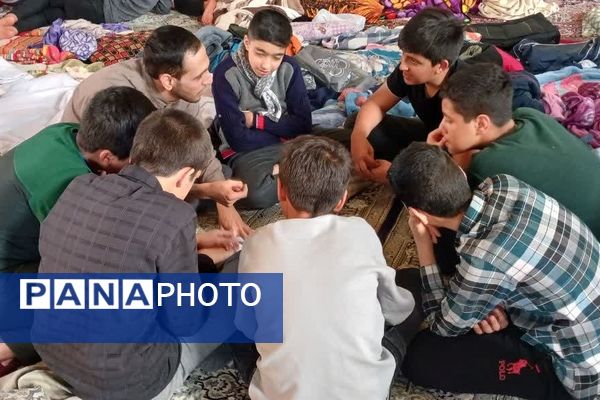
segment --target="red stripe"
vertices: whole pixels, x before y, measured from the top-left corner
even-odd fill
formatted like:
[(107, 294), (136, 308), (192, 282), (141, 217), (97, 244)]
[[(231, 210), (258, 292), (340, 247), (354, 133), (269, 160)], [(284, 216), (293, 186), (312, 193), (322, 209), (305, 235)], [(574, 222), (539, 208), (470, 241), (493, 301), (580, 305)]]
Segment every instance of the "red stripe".
[(264, 130), (264, 116), (260, 114), (256, 114), (256, 128), (260, 130)]

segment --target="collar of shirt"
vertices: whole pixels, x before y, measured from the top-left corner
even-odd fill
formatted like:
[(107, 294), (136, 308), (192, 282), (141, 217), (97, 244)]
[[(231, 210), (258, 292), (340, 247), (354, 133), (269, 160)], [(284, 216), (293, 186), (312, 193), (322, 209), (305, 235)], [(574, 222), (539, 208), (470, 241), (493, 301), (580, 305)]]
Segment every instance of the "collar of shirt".
[(459, 227), (457, 237), (469, 233), (480, 220), (486, 203), (486, 197), (493, 189), (491, 180), (488, 178), (480, 185), (479, 190), (475, 190), (471, 201), (468, 208), (465, 213)]
[(162, 191), (162, 187), (156, 177), (143, 168), (136, 165), (128, 165), (121, 170), (118, 174), (124, 177), (141, 183), (151, 188), (157, 189)]

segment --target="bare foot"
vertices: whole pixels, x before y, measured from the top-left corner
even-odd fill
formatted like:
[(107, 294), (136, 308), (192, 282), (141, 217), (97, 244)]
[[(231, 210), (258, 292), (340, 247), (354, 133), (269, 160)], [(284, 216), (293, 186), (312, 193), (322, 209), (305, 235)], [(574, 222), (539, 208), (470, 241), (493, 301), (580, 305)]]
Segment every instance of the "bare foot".
[(0, 18), (0, 26), (13, 26), (18, 20), (17, 16), (16, 15), (12, 13), (9, 13), (4, 16), (5, 17)]
[(0, 39), (8, 39), (13, 37), (17, 35), (18, 33), (17, 29), (12, 26), (4, 26), (0, 25)]

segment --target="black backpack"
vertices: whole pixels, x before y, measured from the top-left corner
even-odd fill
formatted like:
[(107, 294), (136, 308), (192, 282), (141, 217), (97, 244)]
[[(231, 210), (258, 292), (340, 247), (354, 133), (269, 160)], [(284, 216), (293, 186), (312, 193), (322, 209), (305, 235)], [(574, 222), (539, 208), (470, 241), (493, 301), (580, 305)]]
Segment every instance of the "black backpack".
[(519, 19), (500, 23), (490, 23), (469, 25), (467, 29), (481, 34), (483, 43), (491, 44), (509, 52), (513, 49), (514, 45), (526, 38), (534, 41), (538, 43), (559, 43), (560, 37), (560, 33), (557, 27), (552, 24), (543, 14), (539, 13)]

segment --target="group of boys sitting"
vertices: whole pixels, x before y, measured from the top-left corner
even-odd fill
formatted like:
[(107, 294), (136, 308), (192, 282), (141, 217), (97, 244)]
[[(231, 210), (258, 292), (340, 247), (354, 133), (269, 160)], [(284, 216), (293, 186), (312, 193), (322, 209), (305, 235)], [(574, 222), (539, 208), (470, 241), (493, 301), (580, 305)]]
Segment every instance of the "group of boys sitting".
[[(48, 127), (0, 158), (0, 271), (4, 273), (35, 272), (217, 272), (217, 264), (237, 258), (238, 237), (245, 239), (237, 267), (238, 272), (283, 272), (283, 343), (233, 347), (234, 358), (253, 399), (388, 399), (393, 380), (406, 379), (426, 387), (462, 393), (495, 393), (534, 399), (596, 399), (600, 391), (600, 159), (551, 117), (530, 108), (513, 109), (510, 79), (498, 65), (486, 64), (465, 65), (457, 59), (464, 38), (461, 23), (439, 9), (424, 9), (407, 23), (400, 35), (401, 63), (344, 128), (326, 132), (312, 127), (310, 108), (300, 66), (284, 53), (293, 35), (288, 19), (269, 8), (256, 14), (239, 51), (223, 61), (211, 77), (206, 51), (195, 35), (175, 26), (160, 27), (149, 38), (142, 57), (99, 70), (78, 86), (60, 123)], [(0, 360), (5, 369), (42, 360), (83, 399), (168, 399), (210, 350), (202, 344), (54, 344), (0, 343)], [(356, 176), (389, 185), (406, 207), (421, 266), (395, 271), (387, 266), (376, 232), (362, 218), (337, 216), (348, 197), (348, 182)], [(262, 208), (278, 203), (286, 219), (252, 231), (233, 207)], [(216, 201), (221, 229), (196, 234), (197, 216), (193, 205), (198, 198)], [(199, 98), (211, 82), (218, 122), (210, 135), (199, 121)], [(387, 111), (407, 96), (419, 118), (409, 119), (386, 115)]]

